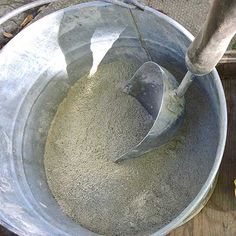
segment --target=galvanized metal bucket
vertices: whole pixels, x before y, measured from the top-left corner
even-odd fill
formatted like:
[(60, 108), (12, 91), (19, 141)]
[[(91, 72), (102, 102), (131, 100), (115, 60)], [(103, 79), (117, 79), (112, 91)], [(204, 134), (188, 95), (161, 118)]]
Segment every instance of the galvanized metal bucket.
[[(100, 64), (110, 62), (118, 57), (132, 60), (138, 67), (147, 60), (151, 59), (167, 69), (179, 79), (186, 73), (186, 69), (184, 59), (187, 48), (193, 38), (191, 34), (169, 17), (148, 7), (143, 11), (136, 9), (131, 10), (123, 7), (102, 2), (90, 2), (71, 7), (54, 13), (34, 23), (19, 34), (0, 52), (0, 161), (1, 165), (0, 174), (0, 223), (12, 231), (20, 235), (95, 235), (93, 233), (70, 220), (67, 216), (63, 214), (48, 188), (43, 164), (44, 150), (48, 129), (57, 109), (57, 107), (66, 95), (69, 88), (80, 78), (87, 73), (93, 73)], [(199, 160), (199, 166), (194, 166), (192, 171), (198, 170), (200, 175), (202, 165), (208, 165), (208, 173), (202, 173), (206, 177), (197, 191), (195, 198), (191, 200), (187, 206), (162, 227), (151, 233), (155, 235), (164, 235), (185, 222), (203, 207), (214, 185), (225, 145), (227, 118), (225, 97), (219, 77), (215, 69), (211, 74), (203, 78), (196, 79), (195, 85), (206, 98), (206, 102), (214, 114), (215, 129), (210, 132), (214, 132), (214, 139), (209, 138), (205, 146), (189, 146), (194, 160), (196, 150), (206, 148), (210, 155), (208, 160)], [(95, 59), (93, 49), (91, 49), (92, 39), (95, 34), (95, 43), (108, 45), (100, 52), (100, 56)], [(208, 125), (207, 117), (202, 114)]]

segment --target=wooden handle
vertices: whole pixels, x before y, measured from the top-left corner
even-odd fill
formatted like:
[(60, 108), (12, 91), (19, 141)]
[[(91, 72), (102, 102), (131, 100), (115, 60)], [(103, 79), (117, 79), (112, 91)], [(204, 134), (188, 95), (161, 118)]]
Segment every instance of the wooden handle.
[(211, 7), (206, 20), (200, 32), (188, 49), (186, 57), (186, 64), (189, 70), (194, 74), (198, 75), (202, 75), (210, 73), (218, 63), (225, 52), (231, 40), (236, 32), (236, 0), (214, 0)]

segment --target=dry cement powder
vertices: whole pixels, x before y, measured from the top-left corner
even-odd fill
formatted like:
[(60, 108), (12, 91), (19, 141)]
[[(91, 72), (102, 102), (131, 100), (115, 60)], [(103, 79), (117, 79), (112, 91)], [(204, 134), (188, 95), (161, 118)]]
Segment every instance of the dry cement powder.
[[(64, 212), (75, 221), (94, 232), (107, 235), (145, 235), (159, 228), (168, 222), (186, 206), (196, 193), (203, 181), (197, 174), (193, 175), (196, 171), (185, 166), (188, 161), (177, 159), (176, 152), (183, 153), (186, 140), (188, 125), (185, 125), (179, 135), (166, 145), (142, 157), (117, 164), (112, 162), (112, 158), (125, 152), (140, 141), (152, 126), (153, 120), (142, 106), (132, 97), (123, 93), (122, 88), (124, 81), (130, 78), (137, 68), (132, 67), (132, 65), (122, 62), (116, 62), (101, 66), (95, 76), (81, 78), (70, 90), (68, 95), (60, 105), (49, 132), (45, 152), (45, 166), (48, 183), (53, 194)], [(194, 180), (197, 184), (191, 188), (188, 183)], [(173, 179), (171, 171), (175, 171)], [(205, 155), (200, 154), (204, 160)], [(182, 166), (184, 170), (179, 171)], [(205, 177), (203, 171), (201, 176)]]

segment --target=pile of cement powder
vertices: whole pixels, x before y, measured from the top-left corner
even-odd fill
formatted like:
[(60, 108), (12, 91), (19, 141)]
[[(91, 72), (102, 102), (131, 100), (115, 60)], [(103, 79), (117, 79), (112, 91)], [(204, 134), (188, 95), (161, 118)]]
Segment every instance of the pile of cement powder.
[[(185, 124), (178, 135), (172, 141), (156, 150), (147, 154), (143, 157), (116, 164), (111, 161), (113, 157), (119, 155), (138, 143), (149, 130), (153, 122), (151, 118), (141, 105), (132, 97), (123, 93), (121, 89), (124, 81), (129, 79), (137, 68), (124, 62), (114, 62), (100, 67), (95, 76), (81, 78), (70, 90), (68, 95), (60, 105), (49, 132), (45, 152), (45, 166), (48, 183), (53, 194), (64, 212), (76, 222), (96, 233), (108, 235), (145, 235), (161, 227), (167, 223), (186, 207), (196, 194), (207, 175), (209, 167), (197, 167), (197, 163), (202, 159), (206, 160), (207, 150), (202, 151), (196, 159), (185, 150), (185, 145), (193, 145), (188, 142), (206, 142), (206, 140), (198, 140), (198, 135), (187, 138), (190, 124)], [(198, 134), (209, 133), (207, 128), (202, 129), (198, 122)], [(204, 169), (199, 179), (198, 170)], [(199, 109), (205, 109), (204, 105), (200, 105)], [(196, 183), (191, 188), (191, 181)], [(195, 119), (200, 118), (195, 114)], [(181, 155), (187, 158), (180, 158)], [(190, 168), (190, 164), (194, 166)]]

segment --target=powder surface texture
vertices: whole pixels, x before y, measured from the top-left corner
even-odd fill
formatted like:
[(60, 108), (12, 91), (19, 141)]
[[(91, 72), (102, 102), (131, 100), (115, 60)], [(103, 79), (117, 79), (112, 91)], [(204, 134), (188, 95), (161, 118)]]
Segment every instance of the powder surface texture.
[[(201, 119), (210, 114), (207, 104), (200, 96), (196, 96), (200, 102), (193, 98), (194, 106), (190, 106), (186, 115), (185, 123), (178, 134), (167, 144), (139, 158), (116, 164), (111, 161), (113, 157), (121, 155), (142, 140), (153, 124), (152, 118), (136, 99), (122, 92), (123, 85), (133, 74), (137, 68), (130, 63), (119, 61), (100, 66), (94, 76), (90, 77), (86, 76), (78, 80), (70, 90), (67, 96), (60, 105), (50, 128), (45, 149), (45, 166), (48, 183), (55, 198), (64, 212), (76, 222), (96, 233), (108, 235), (147, 235), (169, 222), (185, 208), (195, 196), (206, 179), (212, 159), (210, 149), (204, 147), (200, 150), (189, 150), (188, 146), (203, 144), (207, 141), (201, 138), (205, 132), (207, 138), (211, 137), (211, 130), (214, 126), (214, 122), (209, 123), (208, 128), (203, 128)], [(202, 117), (194, 112), (196, 108), (202, 110)], [(192, 130), (199, 130), (193, 135)], [(202, 159), (205, 165), (200, 165)], [(195, 156), (190, 154), (195, 151)]]

